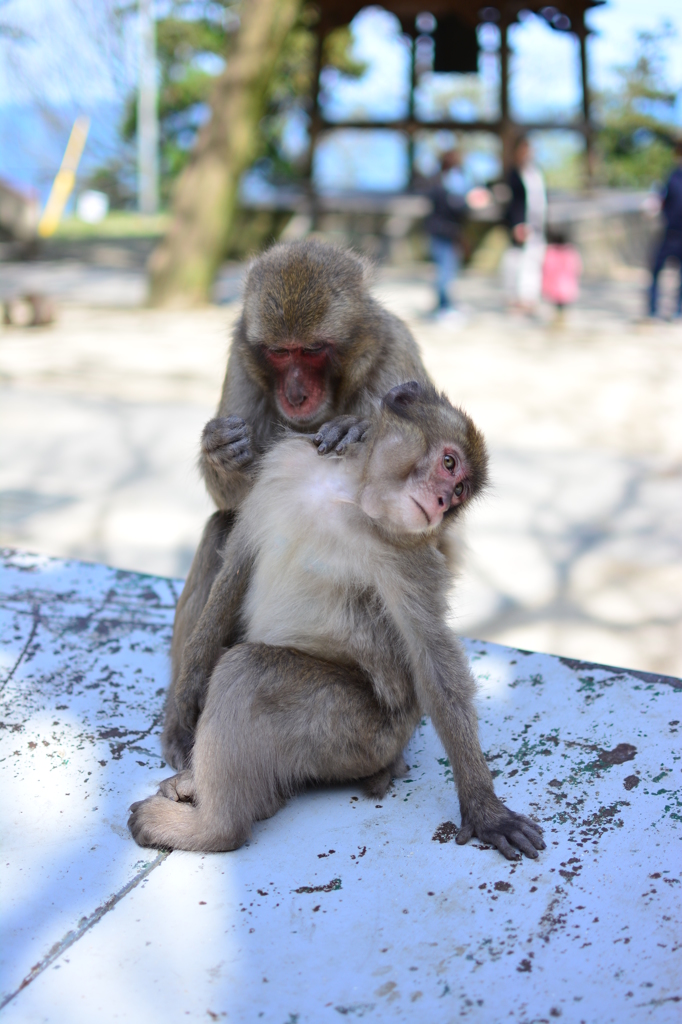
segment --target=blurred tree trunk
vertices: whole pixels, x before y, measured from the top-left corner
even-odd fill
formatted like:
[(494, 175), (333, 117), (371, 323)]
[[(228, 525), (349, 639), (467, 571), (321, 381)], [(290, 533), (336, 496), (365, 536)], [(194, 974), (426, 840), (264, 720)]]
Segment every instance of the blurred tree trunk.
[(206, 303), (234, 216), (239, 178), (255, 156), (258, 124), (263, 114), (267, 86), (282, 45), (298, 14), (301, 0), (245, 0), (241, 6), (241, 23), (229, 54), (226, 69), (216, 81), (210, 104), (212, 116), (200, 131), (191, 160), (176, 183), (172, 207), (172, 221), (167, 234), (152, 254), (149, 263), (149, 301), (154, 306), (191, 306)]

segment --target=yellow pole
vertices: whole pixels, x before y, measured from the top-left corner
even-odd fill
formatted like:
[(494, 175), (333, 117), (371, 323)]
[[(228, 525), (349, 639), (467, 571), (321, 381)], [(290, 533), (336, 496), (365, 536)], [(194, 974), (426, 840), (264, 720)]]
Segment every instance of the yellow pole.
[(63, 211), (74, 186), (76, 173), (86, 141), (91, 121), (86, 117), (80, 117), (74, 122), (60, 168), (54, 180), (48, 200), (38, 225), (38, 234), (42, 237), (48, 237), (54, 234), (61, 218)]

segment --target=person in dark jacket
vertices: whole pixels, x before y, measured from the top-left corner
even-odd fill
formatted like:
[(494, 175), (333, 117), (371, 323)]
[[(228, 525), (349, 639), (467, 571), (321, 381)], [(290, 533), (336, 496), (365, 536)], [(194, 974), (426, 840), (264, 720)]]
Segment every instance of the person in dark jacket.
[(652, 270), (652, 278), (649, 294), (649, 316), (657, 317), (658, 295), (658, 277), (667, 259), (671, 256), (678, 261), (680, 268), (680, 282), (676, 310), (676, 317), (682, 316), (682, 139), (676, 145), (675, 150), (677, 165), (670, 176), (662, 196), (662, 212), (666, 226), (664, 236), (657, 252)]
[(436, 265), (437, 314), (451, 314), (455, 312), (451, 294), (461, 261), (461, 242), (462, 226), (466, 212), (466, 205), (464, 177), (461, 171), (461, 159), (458, 151), (450, 150), (443, 153), (440, 160), (441, 171), (430, 183), (425, 193), (432, 201), (432, 211), (425, 221), (424, 226), (430, 237), (430, 248), (431, 256)]

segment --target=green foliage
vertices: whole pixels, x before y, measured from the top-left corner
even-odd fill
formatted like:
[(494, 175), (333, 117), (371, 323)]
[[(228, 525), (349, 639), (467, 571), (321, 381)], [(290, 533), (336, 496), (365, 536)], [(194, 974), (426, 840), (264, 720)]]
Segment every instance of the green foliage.
[[(230, 38), (239, 25), (237, 0), (171, 0), (167, 15), (157, 21), (157, 54), (159, 71), (160, 168), (162, 201), (168, 200), (173, 181), (186, 165), (199, 127), (209, 115), (208, 105), (213, 81), (229, 57)], [(306, 113), (310, 110), (315, 64), (315, 35), (313, 28), (318, 16), (314, 7), (304, 7), (274, 66), (266, 98), (265, 115), (260, 126), (259, 157), (267, 159), (274, 175), (281, 178), (295, 177), (303, 168), (304, 160), (299, 165), (286, 154), (281, 142), (288, 120), (297, 111)], [(322, 65), (333, 66), (346, 75), (357, 77), (364, 73), (365, 67), (350, 56), (351, 35), (348, 26), (336, 30), (325, 39)], [(125, 141), (132, 142), (136, 134), (136, 97), (133, 93), (128, 100), (121, 132)]]
[(637, 34), (637, 46), (632, 63), (618, 68), (619, 88), (598, 98), (601, 126), (598, 139), (601, 159), (601, 176), (605, 184), (618, 187), (649, 187), (666, 179), (674, 162), (672, 146), (679, 132), (673, 121), (676, 96), (667, 82), (665, 43), (675, 35), (670, 24), (664, 24), (657, 32), (642, 31)]
[[(208, 115), (208, 101), (213, 80), (223, 67), (231, 35), (238, 26), (234, 0), (172, 0), (166, 16), (156, 21), (159, 88), (160, 167), (162, 201), (168, 199), (172, 181), (186, 164), (197, 130)], [(125, 140), (131, 142), (136, 137), (137, 121), (136, 95), (132, 94), (128, 99), (121, 132)]]
[(134, 169), (131, 165), (132, 161), (126, 158), (130, 154), (123, 154), (120, 159), (113, 159), (106, 164), (97, 168), (87, 177), (83, 183), (85, 187), (106, 193), (109, 198), (109, 202), (111, 210), (122, 210), (132, 207), (135, 201), (134, 178)]

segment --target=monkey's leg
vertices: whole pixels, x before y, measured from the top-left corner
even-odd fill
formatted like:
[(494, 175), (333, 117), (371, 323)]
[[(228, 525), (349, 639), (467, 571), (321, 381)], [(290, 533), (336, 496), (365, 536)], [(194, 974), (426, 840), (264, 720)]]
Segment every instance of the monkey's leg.
[(235, 849), (249, 836), (252, 822), (274, 815), (289, 794), (310, 781), (327, 782), (365, 778), (399, 762), (400, 755), (418, 720), (418, 710), (410, 705), (402, 715), (379, 704), (366, 677), (359, 672), (327, 663), (299, 653), (260, 644), (238, 644), (223, 655), (212, 676), (206, 706), (199, 722), (193, 758), (194, 804), (179, 803), (158, 795), (133, 806), (129, 826), (140, 845), (208, 851)]
[(389, 766), (368, 777), (363, 780), (363, 789), (368, 797), (381, 799), (387, 792), (395, 778), (402, 778), (408, 773), (409, 769), (401, 753)]
[(165, 722), (162, 737), (162, 747), (165, 760), (176, 769), (181, 770), (186, 764), (194, 742), (193, 732), (183, 728), (179, 721), (174, 696), (181, 665), (182, 652), (197, 623), (208, 598), (213, 582), (222, 566), (221, 553), (235, 519), (235, 513), (219, 511), (213, 514), (207, 522), (175, 612), (171, 653), (171, 683), (167, 699)]

